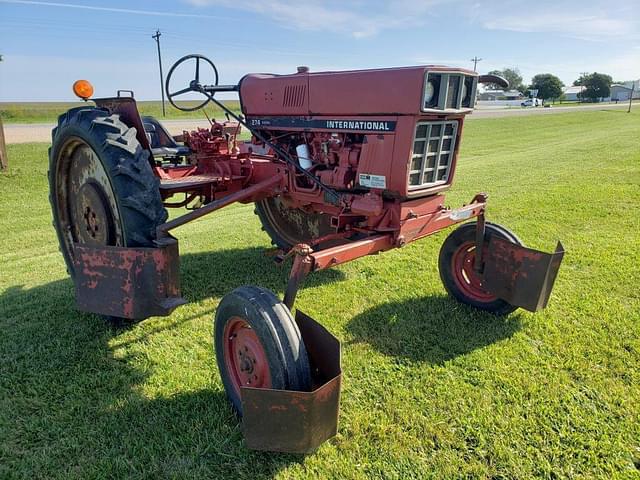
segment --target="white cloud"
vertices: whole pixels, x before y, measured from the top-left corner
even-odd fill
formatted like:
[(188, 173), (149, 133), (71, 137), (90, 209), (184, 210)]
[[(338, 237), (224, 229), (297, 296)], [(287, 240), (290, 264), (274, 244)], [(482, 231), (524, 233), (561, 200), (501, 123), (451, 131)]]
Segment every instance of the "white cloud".
[(0, 0), (0, 3), (5, 3), (22, 5), (61, 8), (78, 9), (85, 10), (106, 12), (128, 14), (151, 16), (184, 17), (191, 18), (230, 19), (220, 16), (193, 14), (181, 12), (156, 11), (135, 9), (121, 8), (103, 6), (87, 5), (70, 3), (50, 2), (31, 0)]
[(307, 0), (184, 0), (190, 4), (196, 6), (219, 6), (247, 11), (268, 17), (282, 26), (307, 31), (322, 31), (337, 32), (350, 35), (356, 38), (370, 37), (384, 30), (412, 27), (423, 25), (427, 20), (434, 6), (440, 3), (449, 2), (453, 0), (393, 0), (386, 2), (354, 2), (330, 0), (319, 1)]
[(589, 3), (581, 1), (563, 0), (553, 2), (541, 1), (535, 4), (536, 9), (532, 9), (530, 3), (522, 0), (518, 0), (507, 4), (487, 6), (480, 3), (473, 4), (469, 14), (471, 19), (486, 29), (534, 33), (549, 33), (583, 40), (598, 41), (616, 39), (624, 39), (640, 38), (640, 7), (629, 0), (619, 0), (614, 4), (600, 0), (593, 0)]
[(544, 14), (546, 15), (518, 16), (505, 16), (490, 19), (482, 22), (485, 28), (493, 30), (506, 30), (518, 32), (541, 32), (558, 33), (580, 38), (617, 37), (629, 35), (635, 33), (634, 22), (626, 19), (603, 18), (593, 15), (576, 15), (569, 17), (560, 17), (556, 14)]
[[(198, 7), (217, 6), (249, 12), (265, 17), (281, 26), (307, 31), (323, 31), (336, 32), (359, 38), (372, 36), (386, 30), (395, 30), (426, 25), (437, 15), (448, 14), (490, 30), (500, 30), (518, 32), (549, 33), (587, 40), (594, 40), (629, 37), (637, 39), (640, 35), (640, 10), (633, 0), (617, 0), (614, 7), (606, 0), (579, 1), (573, 0), (538, 0), (534, 9), (528, 0), (495, 0), (491, 2), (468, 0), (402, 0), (376, 1), (298, 0), (182, 0), (190, 5)], [(441, 8), (446, 3), (449, 9)]]

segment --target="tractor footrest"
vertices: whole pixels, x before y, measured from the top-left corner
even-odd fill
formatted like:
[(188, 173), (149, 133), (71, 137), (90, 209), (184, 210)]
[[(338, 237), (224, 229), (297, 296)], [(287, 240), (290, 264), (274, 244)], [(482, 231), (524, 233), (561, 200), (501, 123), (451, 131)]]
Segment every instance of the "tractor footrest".
[(483, 287), (488, 291), (512, 305), (524, 308), (533, 312), (546, 308), (564, 253), (563, 245), (559, 242), (554, 253), (547, 253), (524, 247), (492, 235), (489, 242), (488, 253), (484, 258)]
[(160, 190), (170, 191), (175, 190), (182, 191), (190, 189), (200, 188), (208, 185), (220, 183), (224, 179), (220, 176), (206, 175), (189, 175), (185, 177), (160, 179)]
[(299, 327), (309, 357), (313, 380), (312, 391), (290, 391), (241, 387), (241, 396), (243, 412), (243, 430), (247, 447), (256, 450), (273, 451), (293, 453), (309, 453), (337, 433), (341, 381), (340, 350), (340, 342), (323, 327), (308, 316), (297, 310), (295, 320)]
[(225, 181), (241, 179), (246, 178), (241, 176), (221, 177), (223, 176), (213, 175), (202, 174), (198, 175), (188, 175), (183, 177), (173, 178), (164, 178), (160, 179), (160, 190), (165, 192), (178, 191), (178, 192), (194, 190), (199, 190), (204, 187), (210, 186), (214, 186)]
[(80, 310), (108, 316), (139, 320), (152, 316), (167, 316), (178, 306), (187, 302), (180, 297), (178, 241), (170, 236), (158, 243), (158, 247), (141, 247), (133, 248), (109, 246), (90, 246), (83, 244), (74, 244), (74, 255), (76, 304)]

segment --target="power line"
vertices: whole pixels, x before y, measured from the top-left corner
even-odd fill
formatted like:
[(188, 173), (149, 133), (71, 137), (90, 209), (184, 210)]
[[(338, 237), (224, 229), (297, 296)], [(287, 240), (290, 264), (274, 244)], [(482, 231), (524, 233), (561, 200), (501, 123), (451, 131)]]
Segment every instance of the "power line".
[(166, 117), (165, 105), (164, 86), (161, 56), (160, 43), (160, 38), (161, 34), (160, 30), (156, 30), (156, 34), (151, 37), (156, 41), (157, 45), (158, 58), (160, 75), (161, 94), (162, 102), (162, 107), (163, 117)]
[(477, 71), (477, 64), (478, 62), (484, 60), (481, 58), (476, 57), (478, 56), (474, 56), (470, 61), (474, 62), (474, 72)]

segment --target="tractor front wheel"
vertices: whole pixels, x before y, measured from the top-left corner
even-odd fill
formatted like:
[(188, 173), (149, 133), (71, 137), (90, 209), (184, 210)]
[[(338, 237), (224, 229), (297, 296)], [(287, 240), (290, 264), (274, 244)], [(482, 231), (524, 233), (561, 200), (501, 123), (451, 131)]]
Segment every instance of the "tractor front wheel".
[[(499, 315), (507, 315), (518, 308), (490, 293), (484, 288), (482, 275), (474, 269), (476, 246), (476, 223), (468, 223), (459, 227), (450, 234), (442, 245), (439, 257), (439, 271), (441, 279), (447, 292), (462, 303)], [(486, 258), (489, 240), (493, 235), (517, 244), (522, 245), (517, 236), (505, 228), (488, 222), (485, 225), (485, 238), (483, 254), (483, 258)]]
[(242, 406), (240, 394), (240, 386), (271, 389), (309, 391), (311, 386), (311, 373), (307, 353), (298, 328), (288, 308), (269, 290), (253, 286), (244, 286), (236, 289), (222, 299), (216, 312), (214, 324), (214, 339), (216, 358), (225, 391), (235, 410), (242, 416)]

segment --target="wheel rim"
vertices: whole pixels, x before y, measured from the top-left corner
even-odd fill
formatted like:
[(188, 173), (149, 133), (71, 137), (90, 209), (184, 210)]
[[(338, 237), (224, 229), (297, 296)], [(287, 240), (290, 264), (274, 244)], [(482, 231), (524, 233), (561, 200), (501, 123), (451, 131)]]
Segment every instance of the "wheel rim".
[[(474, 268), (476, 243), (470, 241), (462, 244), (454, 253), (452, 257), (452, 266), (453, 278), (457, 287), (468, 297), (477, 302), (488, 303), (497, 300), (497, 297), (486, 291), (483, 287), (483, 283), (481, 275), (476, 272)], [(487, 247), (483, 251), (484, 256), (487, 252)]]
[(237, 395), (240, 395), (240, 386), (258, 388), (271, 388), (272, 384), (267, 356), (263, 347), (255, 332), (244, 319), (234, 316), (229, 319), (225, 325), (223, 351), (225, 366)]
[(123, 245), (123, 231), (115, 198), (108, 175), (97, 155), (90, 146), (78, 138), (72, 138), (61, 148), (56, 163), (55, 196), (57, 228), (61, 233), (63, 251), (72, 262), (74, 243), (94, 245)]
[(75, 236), (80, 243), (94, 244), (99, 245), (108, 245), (113, 242), (115, 235), (115, 229), (113, 223), (113, 215), (110, 210), (110, 206), (108, 202), (105, 198), (105, 192), (97, 183), (90, 181), (84, 184), (76, 191), (70, 191), (70, 204), (73, 222), (73, 228)]

